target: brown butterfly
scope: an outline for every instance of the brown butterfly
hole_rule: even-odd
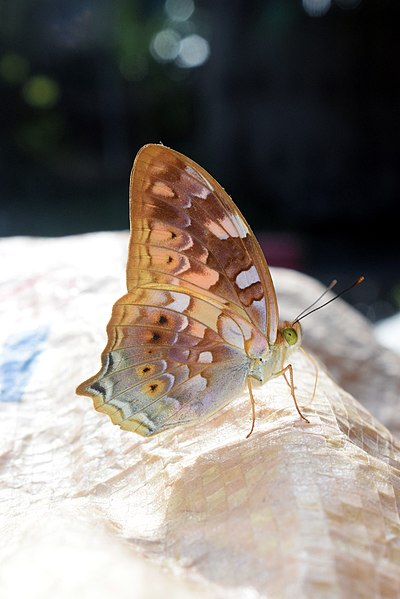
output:
[[[242,214],[221,186],[202,168],[184,155],[163,146],[150,144],[140,149],[133,166],[130,183],[130,213],[131,231],[127,269],[127,293],[115,303],[107,329],[108,342],[102,354],[102,366],[99,372],[77,387],[77,394],[92,396],[95,409],[109,415],[112,422],[127,430],[149,436],[173,427],[194,422],[217,411],[238,394],[246,382],[250,393],[252,416],[251,434],[256,419],[251,379],[262,382],[282,374],[289,386],[298,413],[307,422],[296,402],[291,364],[285,365],[286,358],[301,345],[301,327],[299,321],[278,323],[278,309],[276,295],[270,272],[260,246]]]

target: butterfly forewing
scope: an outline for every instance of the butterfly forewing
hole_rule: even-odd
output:
[[[225,300],[234,304],[241,310],[245,310],[249,319],[274,343],[276,337],[278,314],[275,292],[265,258],[247,223],[231,199],[217,182],[201,167],[179,153],[159,145],[147,145],[139,152],[132,171],[130,192],[131,210],[131,239],[127,270],[127,284],[129,289],[150,281],[177,284],[203,293],[214,294],[220,301]]]
[[[214,412],[227,403],[242,387],[248,374],[251,355],[259,355],[268,350],[268,342],[275,340],[278,316],[275,293],[267,265],[258,244],[241,214],[227,194],[207,172],[184,156],[161,145],[147,145],[139,153],[132,168],[130,195],[131,234],[127,270],[128,293],[116,302],[107,330],[108,342],[102,356],[102,367],[99,373],[78,387],[78,393],[92,396],[96,409],[108,414],[114,423],[143,435],[150,435],[180,424],[187,423]]]

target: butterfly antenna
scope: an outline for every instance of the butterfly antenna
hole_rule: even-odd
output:
[[[293,323],[298,322],[302,319],[314,312],[326,306],[359,284],[364,281],[364,276],[360,276],[353,284],[343,290],[338,294],[323,304],[311,310],[306,309],[310,311],[304,311],[297,317]],[[329,286],[322,295],[321,297],[329,290],[330,286]],[[317,302],[315,302],[309,307],[311,308]]]
[[[297,322],[305,313],[316,305],[337,283],[337,279],[335,279],[331,281],[331,282],[319,297],[310,305],[302,311],[300,313],[293,322]]]

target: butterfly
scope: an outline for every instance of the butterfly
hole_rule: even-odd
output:
[[[99,372],[78,386],[76,393],[92,397],[95,409],[106,414],[123,429],[147,436],[178,426],[196,422],[222,408],[248,384],[252,414],[251,435],[255,421],[255,406],[251,381],[264,382],[279,375],[284,375],[299,415],[307,422],[300,410],[295,397],[292,364],[285,364],[290,354],[300,346],[302,337],[299,321],[278,323],[278,305],[272,278],[261,248],[242,214],[224,189],[203,168],[187,157],[162,145],[148,144],[139,151],[133,165],[130,182],[130,222],[131,228],[127,266],[127,293],[115,303],[107,329],[108,341],[101,357],[102,366]]]

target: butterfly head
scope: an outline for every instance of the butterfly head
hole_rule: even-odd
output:
[[[301,326],[299,322],[283,321],[279,327],[277,341],[262,352],[261,354],[250,356],[248,375],[261,383],[271,378],[276,372],[281,370],[284,359],[293,351],[301,345],[302,339]]]

